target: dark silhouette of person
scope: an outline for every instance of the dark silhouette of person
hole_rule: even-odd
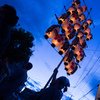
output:
[[[6,100],[15,90],[25,82],[27,81],[27,71],[31,69],[33,66],[30,62],[26,63],[21,67],[23,68],[21,68],[15,72],[10,76],[8,81],[2,86],[0,88],[0,100]]]
[[[70,85],[69,81],[66,77],[62,76],[58,78],[50,85],[51,86],[47,88],[41,96],[39,100],[61,100],[62,96],[63,96],[63,92],[66,92],[67,91],[67,87],[71,86]]]
[[[68,79],[64,76],[62,76],[56,79],[56,76],[58,72],[57,68],[56,70],[55,68],[52,80],[52,82],[51,82],[49,87],[40,91],[41,92],[36,92],[32,95],[31,95],[29,100],[61,100],[62,96],[63,96],[63,92],[66,92],[67,91],[67,87],[71,86],[70,85],[70,83]]]
[[[14,27],[18,21],[19,18],[17,17],[16,12],[16,11],[12,6],[5,4],[5,5],[0,7],[0,59],[2,55],[6,49],[10,41],[10,37],[11,31],[10,33],[11,27]]]

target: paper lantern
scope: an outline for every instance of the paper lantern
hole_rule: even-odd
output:
[[[86,22],[88,23],[88,27],[89,26],[93,23],[93,20],[92,19],[88,19]]]
[[[58,19],[58,23],[61,24],[67,24],[67,23],[69,19],[69,15],[65,13],[61,15]]]
[[[83,10],[84,13],[87,9],[87,6],[86,5],[82,5],[84,6],[81,6]]]
[[[68,41],[65,42],[61,45],[59,46],[58,50],[60,55],[64,54],[68,51],[69,47],[70,46]]]
[[[77,32],[81,27],[81,23],[78,22],[74,24],[74,30]]]
[[[70,30],[66,32],[65,30],[65,36],[68,37],[72,32],[72,30]]]
[[[77,63],[76,65],[75,60],[74,57],[70,63],[67,64],[69,65],[65,65],[65,70],[66,70],[68,75],[70,75],[74,73],[77,69]]]
[[[91,30],[88,26],[84,31],[85,36],[86,35],[91,33]]]
[[[66,61],[68,63],[64,65],[66,66],[65,67],[67,70],[71,68],[70,67],[74,65],[75,63],[75,59],[73,57],[72,60],[70,62]]]
[[[81,44],[77,44],[75,47],[74,52],[75,57],[76,57],[82,53],[83,49],[80,45]]]
[[[67,72],[67,75],[71,75],[75,73],[76,72],[78,68],[76,63],[72,66],[71,67]],[[65,67],[65,69],[66,69],[66,68]]]
[[[68,62],[69,64],[72,60],[74,56],[73,51],[68,51],[68,53],[64,59],[64,65],[68,65]]]
[[[69,21],[68,23],[63,25],[62,28],[62,33],[64,33],[70,31],[72,29],[72,25]]]
[[[78,7],[77,10],[77,14],[80,15],[84,12],[83,11],[82,7]]]
[[[80,1],[79,0],[75,0],[72,2],[72,6],[76,6],[78,8],[80,5]]]
[[[93,37],[93,35],[91,33],[86,35],[86,40],[88,41],[92,39]]]
[[[85,49],[87,45],[86,46],[86,41],[84,36],[79,39],[81,47],[83,48],[83,51]]]
[[[77,36],[71,43],[71,47],[73,51],[77,45],[78,43],[79,45],[79,38]]]
[[[54,38],[57,34],[58,36],[58,34],[60,31],[60,26],[58,25],[52,25],[52,26],[48,28],[45,34],[47,35],[43,36],[47,39],[50,38]]]
[[[82,29],[86,29],[88,27],[88,23],[87,22],[83,22],[82,25]]]
[[[84,51],[82,51],[80,55],[76,56],[76,60],[78,63],[83,60],[83,59],[85,55]]]
[[[67,12],[70,16],[76,13],[77,8],[74,6],[72,6],[68,8]]]
[[[52,46],[53,47],[57,47],[61,45],[65,42],[65,36],[63,34],[59,34],[53,38],[52,41],[51,47]]]
[[[85,14],[81,14],[79,17],[79,21],[81,22],[85,20],[86,18]]]
[[[75,14],[70,17],[70,21],[73,25],[74,24],[79,20],[79,16],[76,14]]]
[[[71,40],[73,37],[74,39],[75,33],[74,29],[71,33],[72,34],[67,35],[69,36],[66,35],[67,40]]]
[[[84,32],[80,30],[76,35],[79,39],[80,38],[84,36]]]

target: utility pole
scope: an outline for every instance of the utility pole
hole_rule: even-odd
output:
[[[99,83],[98,88],[95,100],[100,100],[100,85]]]

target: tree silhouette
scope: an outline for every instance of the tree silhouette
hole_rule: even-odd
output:
[[[15,27],[11,29],[11,38],[10,43],[7,48],[4,55],[3,54],[3,58],[8,57],[8,58],[10,61],[10,63],[15,62],[19,62],[24,61],[28,59],[29,59],[33,52],[32,49],[33,45],[34,46],[33,42],[34,38],[30,32],[26,32],[24,29],[20,28],[17,27],[19,26]]]

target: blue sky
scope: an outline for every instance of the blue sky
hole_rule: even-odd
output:
[[[47,29],[48,28],[52,25],[57,23],[55,16],[56,13],[58,17],[62,14],[65,13],[64,5],[65,5],[67,10],[70,5],[71,7],[71,0],[0,0],[0,6],[7,4],[12,5],[16,10],[19,17],[19,22],[18,22],[21,26],[23,28],[27,31],[30,31],[33,35],[35,38],[35,42],[34,40],[35,47],[32,49],[34,50],[33,55],[30,60],[33,64],[34,67],[33,68],[28,74],[32,79],[38,82],[39,82],[43,87],[53,72],[54,69],[58,64],[62,58],[57,52],[57,48],[52,48],[48,41],[44,39],[44,36]],[[75,100],[77,100],[80,98],[93,88],[97,83],[100,79],[100,73],[99,75],[100,68],[98,67],[99,65],[100,45],[100,38],[99,40],[100,34],[99,35],[100,18],[99,7],[100,1],[98,0],[85,0],[85,1],[89,11],[91,7],[92,9],[92,10],[90,14],[93,20],[95,27],[93,27],[93,23],[90,27],[93,35],[93,39],[91,41],[87,41],[87,43],[88,47],[85,50],[86,57],[84,58],[82,62],[79,63],[81,67],[80,69],[79,67],[75,74],[71,75],[72,76],[67,76],[66,72],[64,69],[64,64],[62,63],[58,71],[59,71],[57,77],[64,75],[65,76],[69,78],[71,85],[71,86],[68,91],[68,92],[64,94],[68,96],[74,95],[71,97]],[[83,100],[94,100],[96,94],[97,88],[96,88],[86,96]],[[81,5],[85,5],[83,3],[83,0],[81,0]]]

